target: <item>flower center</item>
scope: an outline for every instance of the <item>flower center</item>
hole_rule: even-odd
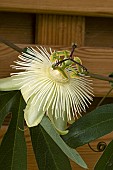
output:
[[[52,68],[50,68],[49,71],[51,78],[55,81],[60,83],[64,83],[69,81],[69,74],[65,71],[62,72],[62,71],[55,69],[55,70]]]

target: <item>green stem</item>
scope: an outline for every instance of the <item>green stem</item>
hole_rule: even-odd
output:
[[[5,44],[11,48],[15,50],[20,53],[24,50],[22,49],[13,43],[8,40],[7,40],[0,36],[0,42],[1,42]]]
[[[100,106],[105,99],[107,96],[108,98],[108,96],[111,92],[113,89],[113,87],[111,87],[107,93],[100,101],[97,106],[98,108]]]
[[[112,82],[113,84],[113,78],[106,76],[101,75],[88,72],[86,72],[86,75],[96,79],[107,81]]]
[[[113,83],[113,78],[101,75],[88,72],[85,74],[93,78],[101,80],[108,81]],[[107,96],[108,98],[108,96],[111,92],[113,89],[113,87],[111,87],[109,91],[107,93],[100,101],[97,106],[98,108],[100,106],[105,99]]]
[[[55,64],[54,67],[58,65],[67,60],[71,60],[82,67],[86,72],[86,76],[87,75],[93,78],[102,80],[112,82],[113,84],[113,78],[108,77],[96,74],[88,72],[86,68],[82,65],[79,63],[78,63],[71,58],[67,59],[63,61],[59,61],[61,62]],[[24,50],[22,49],[13,43],[7,40],[2,37],[0,37],[0,41],[8,46],[13,49],[20,53]],[[75,47],[76,49],[76,44],[74,44],[73,47],[72,52],[70,53],[72,53],[70,57],[72,57],[72,55],[74,51]]]

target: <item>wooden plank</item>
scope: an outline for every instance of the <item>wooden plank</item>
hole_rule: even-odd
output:
[[[35,14],[19,13],[0,12],[0,36],[2,36],[7,39],[8,39],[14,43],[21,43],[23,44],[32,43],[33,45],[34,41],[34,35],[33,37],[35,30]]]
[[[62,14],[60,13],[67,14],[85,15],[96,16],[113,16],[113,2],[112,0],[108,0],[104,2],[103,1],[103,0],[84,0],[75,0],[62,0],[58,1],[54,0],[37,0],[39,1],[33,0],[26,0],[22,1],[18,0],[0,0],[0,10],[3,11],[9,11],[14,12],[12,11],[21,12],[25,12],[42,13],[57,13]]]
[[[84,47],[82,48],[78,48],[76,51],[76,55],[82,59],[83,63],[87,68],[89,71],[90,72],[108,76],[109,74],[113,72],[113,49],[111,48],[100,48]],[[95,94],[95,96],[100,96],[105,95],[110,87],[109,83],[104,81],[100,80],[93,79],[93,86]],[[113,96],[113,93],[111,93],[110,96]]]
[[[93,152],[88,146],[89,145],[84,145],[84,146],[77,148],[77,150],[87,164],[89,169],[90,170],[92,170],[95,164],[98,160],[102,153],[97,152]],[[31,140],[29,133],[29,129],[25,130],[25,134],[27,146],[28,162],[28,170],[38,170],[38,169],[35,158],[32,147]],[[112,139],[113,133],[111,133],[109,134],[104,136],[90,143],[91,147],[96,150],[96,145],[97,147],[98,142],[104,141],[107,145]],[[73,162],[71,161],[72,170],[83,170],[83,168],[82,168]],[[1,141],[3,136],[7,129],[7,126],[3,126],[1,129],[0,134],[0,141]]]
[[[85,44],[84,44],[85,46],[100,47],[113,47],[113,18],[97,17],[85,17]]]
[[[5,44],[0,44],[0,76],[1,78],[4,77],[10,76],[11,71],[12,73],[12,68],[9,66],[14,64],[13,61],[16,61],[14,60],[18,58],[16,57],[20,54],[7,46],[3,45]]]
[[[72,42],[75,43],[75,41],[78,45],[79,46],[83,46],[84,44],[84,28],[85,26],[84,17],[80,17],[68,15],[60,15],[42,14],[37,14],[36,17],[36,31],[35,42],[36,44],[51,45],[59,45],[63,46],[68,45],[66,46],[71,46]]]
[[[76,51],[75,55],[79,57],[80,57],[83,62],[83,64],[90,72],[95,73],[96,73],[108,76],[112,71],[113,73],[113,49],[111,48],[98,48],[84,47],[80,47],[82,48],[77,48]],[[8,74],[15,71],[13,70],[12,72],[10,65],[12,65],[14,60],[16,60],[19,53],[18,53],[12,49],[3,44],[0,44],[0,77],[5,77],[10,75]],[[102,96],[106,94],[110,87],[109,83],[104,81],[93,79],[93,83],[94,93],[96,97],[98,96]],[[53,49],[58,49],[56,50],[65,49],[72,49],[68,47],[58,46],[52,46],[52,50]],[[35,45],[30,44],[22,45],[18,45],[23,48],[26,46],[34,46],[35,48]],[[109,96],[113,96],[112,92]],[[51,45],[49,46],[46,48],[51,47]]]

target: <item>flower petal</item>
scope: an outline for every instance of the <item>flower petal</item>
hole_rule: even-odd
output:
[[[43,107],[44,103],[39,100],[37,100],[37,101],[34,105],[32,101],[35,96],[36,95],[33,96],[30,98],[24,111],[24,116],[26,123],[28,126],[29,127],[37,126],[41,121],[44,115],[46,110],[43,110]]]
[[[64,130],[67,128],[67,115],[65,112],[65,116],[64,120],[63,117],[60,117],[56,118],[56,117],[52,115],[52,108],[49,108],[48,112],[48,116],[51,121],[53,125],[59,133],[59,134],[64,135],[68,133],[68,130]]]
[[[51,62],[50,57],[52,55],[52,51],[50,49],[50,55],[45,48],[42,47],[38,48],[38,51],[31,48],[27,48],[27,51],[18,57],[21,60],[15,61],[16,65],[12,66],[17,70],[20,70],[20,72],[13,73],[11,77],[14,77],[15,82],[17,81],[22,93],[23,97],[27,104],[25,111],[25,119],[28,126],[30,127],[38,125],[42,119],[46,111],[47,116],[50,118],[57,130],[61,133],[68,133],[65,130],[67,126],[67,122],[71,122],[82,115],[82,111],[86,112],[86,108],[91,103],[93,94],[92,93],[92,89],[90,86],[90,81],[85,78],[85,76],[80,73],[78,68],[73,68],[71,64],[69,66],[64,67],[63,63],[61,63],[54,68],[53,69],[53,64],[56,64]],[[55,51],[56,57],[61,57],[58,55]],[[71,73],[74,74],[74,77],[71,77]],[[63,52],[64,57],[65,55],[65,51],[60,51]],[[66,77],[62,75],[66,72]],[[78,73],[76,72],[78,69]]]
[[[15,81],[14,78],[15,77],[6,77],[8,78],[4,78],[0,79],[0,91],[6,91],[19,90],[20,89],[20,85],[18,83],[20,80],[19,79]]]

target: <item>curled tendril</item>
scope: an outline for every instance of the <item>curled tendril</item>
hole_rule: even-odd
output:
[[[89,143],[88,144],[89,147],[92,151],[97,152],[103,152],[105,149],[107,145],[106,143],[102,141],[103,142],[99,142],[97,145],[97,150],[93,149]]]

